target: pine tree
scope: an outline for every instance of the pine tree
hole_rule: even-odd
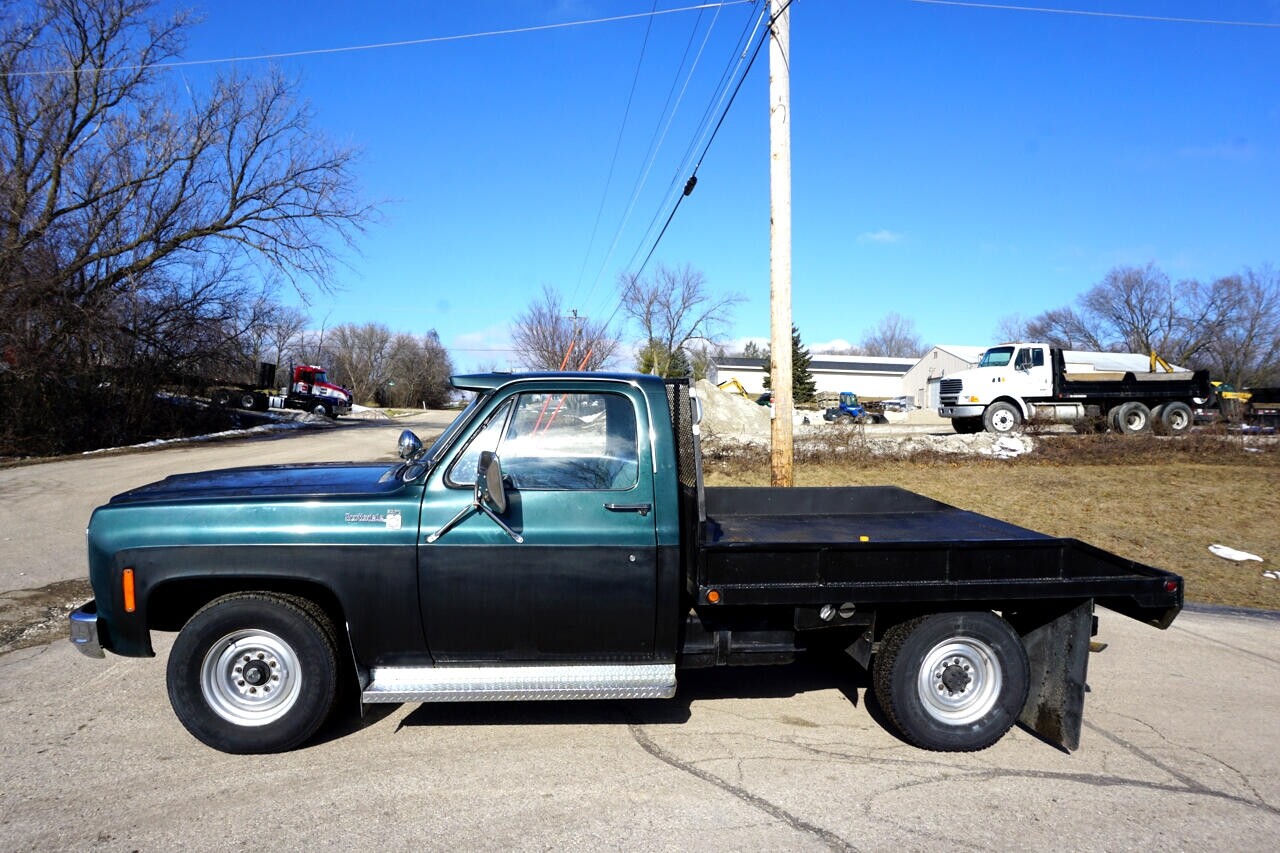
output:
[[[792,329],[792,394],[794,403],[812,403],[816,398],[816,382],[813,377],[810,368],[812,358],[808,350],[802,343],[798,328],[793,324]],[[766,389],[771,388],[771,379],[768,368],[770,357],[767,348],[765,352],[766,364],[766,372],[764,383]]]

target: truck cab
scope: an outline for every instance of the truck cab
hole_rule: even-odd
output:
[[[954,420],[960,432],[976,432],[985,427],[994,432],[1007,432],[1027,418],[1030,413],[1026,402],[1027,398],[1045,398],[1052,394],[1053,378],[1050,348],[1046,344],[1023,343],[1006,343],[987,349],[974,369],[956,372],[941,380],[939,415]]]

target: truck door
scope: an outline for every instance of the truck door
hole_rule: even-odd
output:
[[[629,385],[580,382],[575,390],[530,390],[495,395],[471,436],[433,471],[424,501],[419,546],[420,597],[426,637],[433,657],[439,662],[643,660],[654,654],[657,589],[657,557],[651,448],[638,428],[647,422],[645,398]],[[480,453],[494,450],[503,470],[508,507],[501,517],[510,533],[481,511],[472,512],[442,534],[438,532],[473,502]]]
[[[1025,398],[1039,398],[1051,396],[1053,387],[1050,367],[1047,358],[1046,347],[1021,347],[1015,358],[1015,371],[1018,378],[1018,393]]]

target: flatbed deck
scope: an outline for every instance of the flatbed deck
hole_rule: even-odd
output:
[[[697,582],[699,603],[708,602],[713,589],[720,604],[732,606],[783,602],[801,605],[840,601],[855,603],[1075,599],[1088,598],[1146,622],[1167,626],[1182,607],[1182,585],[1179,577],[1111,554],[1076,540],[1045,535],[894,487],[855,487],[847,488],[706,488],[706,516],[701,527]]]

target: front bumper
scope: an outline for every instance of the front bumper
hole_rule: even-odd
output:
[[[940,406],[938,412],[941,417],[948,418],[981,417],[986,407],[979,405],[952,405],[950,406]]]
[[[80,651],[87,656],[95,658],[104,658],[105,654],[99,639],[98,630],[98,619],[96,601],[90,601],[69,614],[70,636],[71,643]]]

